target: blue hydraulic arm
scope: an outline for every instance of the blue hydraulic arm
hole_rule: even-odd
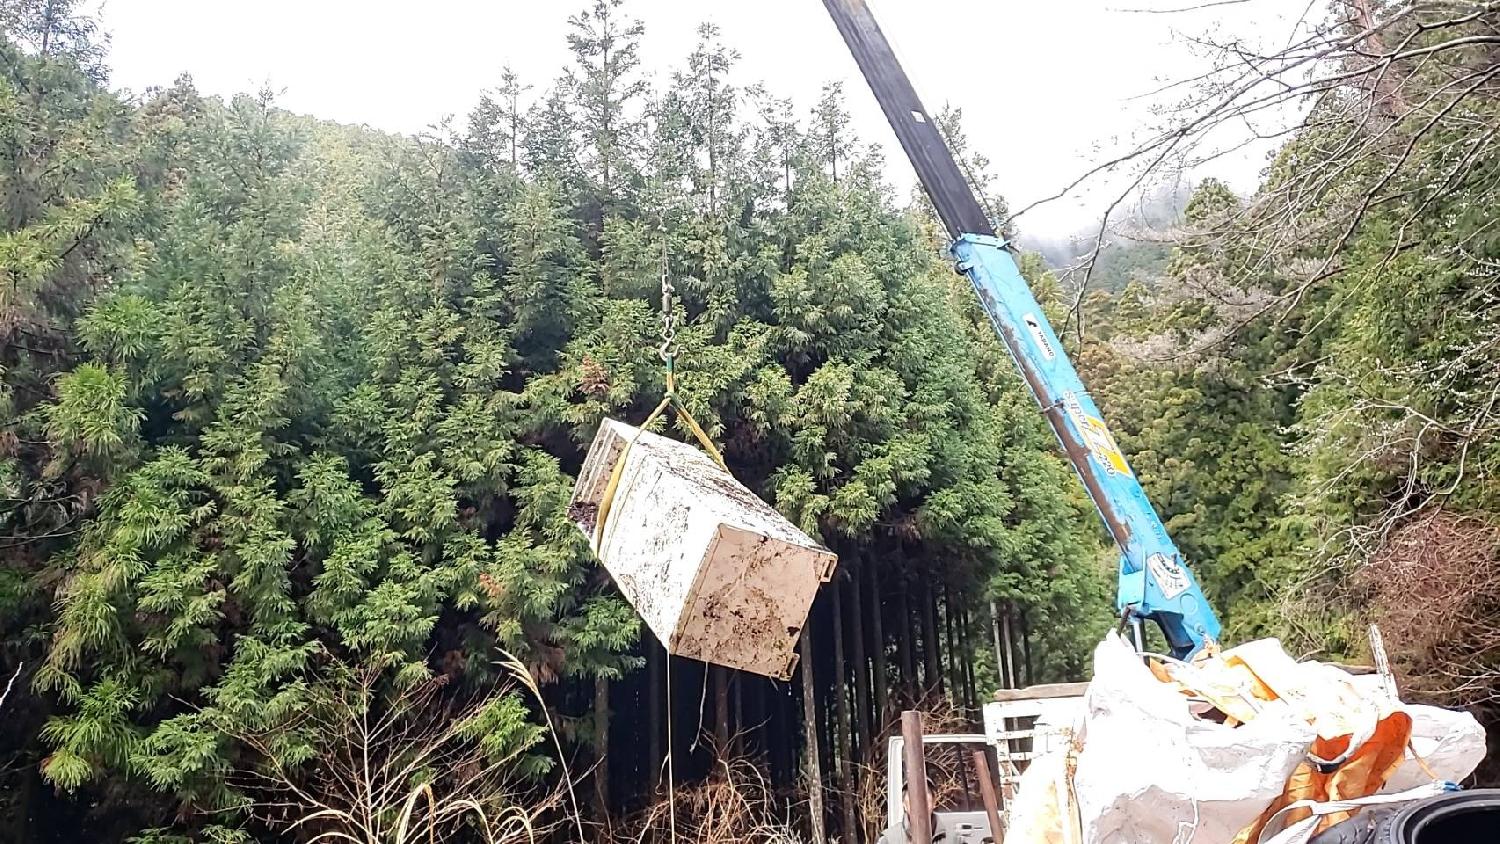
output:
[[[1133,622],[1152,620],[1163,632],[1175,657],[1186,658],[1218,642],[1219,622],[1124,457],[1022,275],[1006,242],[1000,239],[863,0],[823,0],[898,137],[936,211],[953,239],[951,250],[959,270],[970,279],[992,323],[1032,391],[1121,552],[1117,605],[1122,617]]]

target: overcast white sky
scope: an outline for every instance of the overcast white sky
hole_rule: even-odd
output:
[[[111,37],[112,84],[137,91],[191,72],[201,92],[226,96],[269,84],[285,91],[280,103],[291,110],[397,132],[417,132],[448,115],[464,115],[508,63],[540,90],[552,81],[567,60],[567,18],[591,0],[255,0],[102,0],[100,16]],[[1179,34],[1212,28],[1252,36],[1283,35],[1308,6],[1308,0],[1256,0],[1183,14],[1147,14],[1124,9],[1169,9],[1193,5],[1198,0],[872,0],[871,4],[931,111],[948,101],[962,108],[974,143],[994,160],[999,185],[1015,209],[1060,188],[1140,124],[1145,104],[1129,100],[1155,87],[1158,80],[1182,78],[1197,67]],[[845,78],[857,131],[886,148],[892,180],[905,190],[914,182],[891,134],[819,0],[627,0],[626,9],[646,24],[643,58],[646,72],[663,78],[691,49],[699,22],[712,19],[742,56],[738,82],[762,81],[777,95],[793,97],[805,111],[826,81]],[[1089,223],[1099,212],[1101,191],[1046,206],[1021,219],[1022,228],[1033,236],[1061,236]],[[1219,168],[1238,188],[1252,188],[1264,152]]]

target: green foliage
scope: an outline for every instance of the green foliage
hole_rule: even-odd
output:
[[[1169,261],[1171,248],[1168,244],[1149,241],[1142,242],[1114,241],[1104,247],[1095,260],[1089,280],[1089,290],[1117,293],[1133,283],[1151,284],[1161,275]]]
[[[1490,609],[1456,609],[1460,595],[1377,595],[1384,572],[1419,565],[1414,547],[1440,561],[1431,577],[1441,579],[1445,565],[1492,567],[1494,551],[1461,530],[1414,540],[1435,516],[1481,534],[1500,517],[1500,488],[1494,483],[1497,308],[1493,208],[1499,153],[1480,127],[1496,119],[1495,98],[1456,90],[1421,73],[1401,77],[1410,110],[1379,127],[1343,110],[1365,94],[1353,86],[1318,103],[1307,125],[1278,152],[1257,195],[1245,202],[1212,179],[1201,184],[1185,210],[1189,233],[1173,252],[1162,279],[1089,300],[1092,342],[1082,356],[1085,369],[1153,499],[1226,618],[1229,639],[1278,634],[1307,650],[1359,659],[1369,621],[1387,623],[1386,638],[1410,668],[1489,677],[1494,658],[1475,655],[1457,640],[1481,635],[1475,630],[1431,642],[1429,631],[1403,626],[1425,614],[1486,617]],[[1429,691],[1469,695],[1492,680],[1472,680],[1456,691],[1450,678],[1435,676],[1412,681]],[[1469,600],[1489,587],[1468,585]],[[1405,152],[1387,156],[1384,143]]]
[[[39,732],[27,751],[50,785],[129,817],[145,841],[246,836],[246,772],[316,780],[316,764],[356,738],[329,726],[356,712],[393,711],[412,689],[428,689],[438,710],[495,688],[497,647],[514,654],[553,708],[569,687],[637,670],[640,622],[601,573],[565,511],[582,448],[605,415],[638,419],[662,394],[657,283],[664,247],[677,288],[682,397],[723,447],[734,473],[839,552],[881,560],[894,583],[933,582],[973,614],[999,599],[1027,615],[1045,676],[1077,674],[1097,629],[1074,620],[1109,616],[1097,534],[1040,420],[966,291],[958,287],[919,219],[892,206],[875,155],[848,133],[841,91],[831,86],[803,132],[784,107],[726,82],[736,58],[710,25],[650,115],[637,52],[643,29],[613,0],[600,0],[572,19],[573,65],[557,87],[534,98],[512,73],[482,99],[462,137],[404,139],[320,123],[280,111],[266,92],[225,101],[199,96],[186,78],[129,106],[101,87],[82,18],[52,53],[0,41],[22,74],[65,81],[40,101],[29,87],[0,87],[0,128],[30,155],[53,148],[78,157],[36,174],[38,203],[10,209],[0,240],[7,320],[51,337],[47,353],[5,352],[0,478],[7,503],[0,522],[27,543],[25,562],[0,569],[0,609],[24,608],[26,621],[4,627],[8,647],[30,647]],[[545,733],[536,702],[498,694],[455,723],[453,737],[520,778],[548,773],[532,749]]]

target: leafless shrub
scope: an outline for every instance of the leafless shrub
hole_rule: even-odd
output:
[[[1225,263],[1236,285],[1247,288],[1277,275],[1276,298],[1258,311],[1266,314],[1298,303],[1316,284],[1341,270],[1339,256],[1372,211],[1403,202],[1402,235],[1433,201],[1474,179],[1474,163],[1496,155],[1500,130],[1492,109],[1500,87],[1500,3],[1462,0],[1387,3],[1376,0],[1335,0],[1311,4],[1284,40],[1259,43],[1213,35],[1183,36],[1204,59],[1204,72],[1142,95],[1155,103],[1156,120],[1134,142],[1040,202],[1052,201],[1100,178],[1111,177],[1124,185],[1100,222],[1093,250],[1071,272],[1077,315],[1097,258],[1116,228],[1115,214],[1137,190],[1168,173],[1190,172],[1251,147],[1273,147],[1297,139],[1267,171],[1267,180],[1251,201],[1216,220],[1198,222],[1186,238],[1233,258]],[[1414,198],[1413,181],[1431,188]]]
[[[672,793],[663,795],[644,811],[621,826],[611,840],[617,844],[641,844],[645,842],[668,842],[684,844],[799,844],[803,840],[796,832],[790,818],[778,816],[778,797],[754,760],[742,757],[728,758],[715,748],[715,756],[720,760],[706,780],[677,787]]]
[[[1393,531],[1387,543],[1357,574],[1354,585],[1367,597],[1370,616],[1379,622],[1404,687],[1422,696],[1457,705],[1500,702],[1500,629],[1494,622],[1500,615],[1500,525],[1435,510]]]
[[[238,734],[234,737],[254,753],[258,764],[231,775],[230,784],[249,798],[242,808],[253,818],[290,840],[342,842],[349,844],[406,844],[466,841],[500,844],[540,841],[566,824],[583,834],[566,772],[556,787],[544,787],[518,776],[524,758],[551,730],[522,735],[500,744],[490,730],[495,720],[525,717],[518,691],[537,688],[519,665],[509,658],[502,665],[516,681],[474,695],[450,690],[443,674],[391,689],[385,664],[343,670],[343,680],[330,683],[315,695],[315,702],[290,720],[260,732]]]

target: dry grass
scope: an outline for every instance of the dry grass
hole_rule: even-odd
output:
[[[875,841],[884,832],[887,815],[887,739],[900,733],[900,724],[897,720],[885,725],[866,757],[855,765],[857,787],[855,796],[857,813],[864,825],[865,841]],[[921,709],[924,734],[966,733],[974,731],[974,724],[961,710],[941,695],[930,695]],[[928,768],[936,786],[932,800],[939,802],[946,796],[963,791],[963,775],[958,766],[967,763],[967,754],[941,754],[928,759]]]
[[[791,814],[797,807],[787,807],[778,812],[780,801],[754,760],[746,758],[725,759],[723,753],[714,753],[720,760],[707,780],[689,785],[679,785],[671,797],[664,795],[637,816],[626,821],[609,840],[614,844],[760,844],[801,844],[804,840],[791,821]]]
[[[534,844],[564,830],[568,840],[584,840],[584,827],[554,728],[546,725],[563,772],[555,787],[545,788],[516,776],[531,743],[522,741],[500,752],[485,746],[486,712],[523,688],[541,703],[537,686],[522,664],[507,655],[499,664],[512,681],[463,701],[448,691],[442,674],[387,691],[383,664],[343,673],[344,680],[334,680],[314,706],[264,732],[235,736],[261,759],[259,766],[232,774],[230,783],[249,798],[241,807],[254,819],[279,833],[281,840],[349,844],[434,844],[451,841],[476,841],[485,844]],[[294,736],[306,747],[289,753],[288,738]]]
[[[1405,697],[1446,705],[1466,706],[1484,723],[1491,737],[1491,753],[1469,784],[1482,787],[1500,785],[1500,690],[1500,596],[1500,524],[1477,518],[1459,516],[1434,508],[1391,530],[1379,548],[1354,576],[1351,600],[1363,605],[1368,619],[1379,624]]]

